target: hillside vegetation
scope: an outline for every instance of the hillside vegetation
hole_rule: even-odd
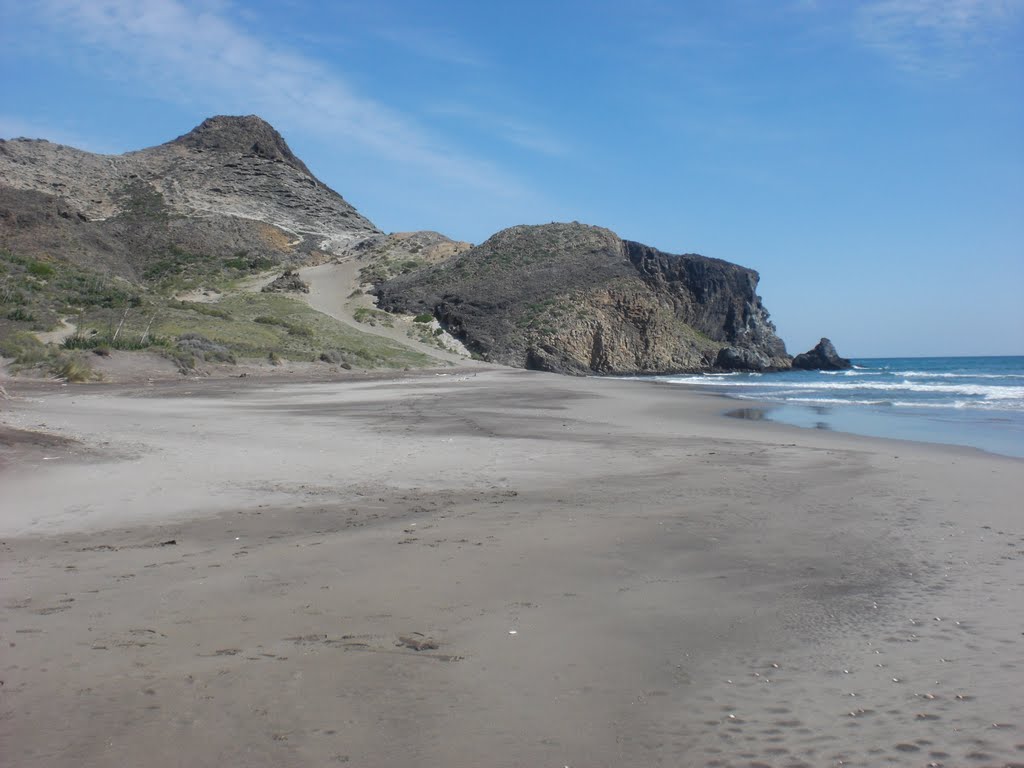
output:
[[[0,141],[0,354],[15,361],[15,369],[40,368],[55,374],[70,358],[87,367],[91,353],[147,349],[172,358],[184,372],[209,362],[229,363],[242,359],[320,361],[351,368],[427,366],[431,359],[393,341],[365,333],[314,310],[293,295],[259,293],[258,286],[293,266],[322,262],[380,232],[333,191],[318,182],[272,127],[257,118],[211,118],[185,136],[160,146],[115,157],[100,156],[42,141]]]
[[[209,362],[232,363],[240,359],[322,361],[350,368],[401,368],[428,365],[427,357],[386,339],[365,334],[312,309],[302,301],[290,296],[238,290],[241,279],[253,275],[249,265],[227,265],[217,260],[190,260],[186,279],[169,281],[165,274],[151,281],[134,282],[94,271],[60,259],[31,259],[0,249],[0,355],[14,359],[17,368],[43,368],[56,375],[71,357],[86,366],[89,358],[69,352],[150,349],[175,361],[183,372]],[[218,302],[175,299],[176,289],[200,283],[223,296]],[[35,334],[59,328],[64,321],[77,329],[56,350],[41,343]]]

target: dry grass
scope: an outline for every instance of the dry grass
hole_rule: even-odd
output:
[[[96,379],[96,374],[87,361],[78,356],[58,356],[54,361],[50,370],[57,377],[69,383],[84,383]]]

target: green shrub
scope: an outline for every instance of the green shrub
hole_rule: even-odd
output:
[[[319,356],[319,361],[336,365],[344,369],[349,370],[353,367],[352,362],[353,355],[347,351],[339,350],[329,350],[322,352]]]
[[[161,350],[161,354],[169,359],[176,364],[180,373],[185,374],[195,369],[196,363],[196,357],[191,351],[178,348],[179,347],[169,347]]]
[[[67,350],[94,350],[104,347],[117,350],[134,351],[165,345],[167,341],[153,335],[139,336],[130,335],[127,333],[117,334],[116,339],[113,333],[98,333],[94,331],[90,333],[85,333],[80,330],[63,340],[61,347]]]
[[[434,316],[430,313],[422,313],[414,317],[414,322],[419,323],[430,323],[434,320]]]
[[[203,315],[223,319],[231,319],[233,315],[229,312],[220,308],[199,302],[193,302],[176,300],[172,300],[167,303],[169,307],[191,311]]]
[[[394,317],[385,311],[365,307],[361,307],[354,310],[353,317],[357,322],[367,324],[371,326],[382,325],[386,327],[393,327],[394,323]]]
[[[62,348],[69,350],[89,350],[93,349],[99,345],[98,335],[87,335],[77,331],[76,333],[64,339],[61,344]]]
[[[55,281],[56,295],[66,306],[82,308],[91,307],[118,308],[128,306],[137,307],[144,303],[140,295],[130,293],[130,286],[116,285],[97,275],[90,275],[69,273],[61,276],[59,280]]]
[[[56,274],[56,270],[50,265],[43,262],[35,261],[28,264],[27,269],[29,274],[42,278],[48,278],[53,276]]]
[[[39,341],[34,335],[24,332],[16,332],[0,339],[0,356],[13,359],[17,365],[35,365],[46,359],[48,352],[46,346]]]
[[[209,257],[187,251],[180,247],[172,244],[165,249],[161,255],[147,265],[142,274],[145,279],[154,280],[160,280],[184,273],[209,263]]]
[[[118,195],[118,199],[122,206],[120,217],[136,220],[136,223],[143,222],[162,224],[168,220],[169,214],[165,200],[161,192],[141,180],[135,180],[121,189]]]
[[[254,318],[253,321],[260,324],[281,326],[286,329],[290,335],[302,338],[313,338],[314,332],[310,327],[271,316],[262,315]]]
[[[222,362],[236,364],[236,358],[227,347],[196,333],[187,333],[179,336],[175,346],[183,352],[192,354],[193,358],[198,357],[208,362]]]
[[[277,265],[277,262],[272,259],[264,257],[250,257],[243,252],[223,261],[224,266],[230,269],[247,272],[258,272],[268,269]]]
[[[8,320],[23,322],[35,322],[35,316],[21,307],[16,307],[16,308],[8,312],[6,316]]]

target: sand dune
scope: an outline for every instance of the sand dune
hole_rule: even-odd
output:
[[[354,290],[360,288],[359,271],[364,264],[355,260],[350,261],[332,262],[302,269],[299,274],[309,285],[310,293],[296,295],[314,309],[338,320],[362,332],[387,338],[409,347],[441,362],[471,367],[476,364],[465,355],[428,345],[410,337],[408,331],[411,327],[410,320],[394,314],[390,319],[394,326],[372,325],[355,321],[354,311],[359,308],[372,309],[376,307],[374,297],[364,294],[352,296]]]
[[[0,740],[6,764],[25,766],[324,766],[752,766],[1005,765],[1023,762],[1021,595],[1024,581],[1023,462],[965,450],[877,440],[722,418],[727,402],[652,384],[487,370],[335,382],[188,381],[143,388],[27,388],[12,381],[0,415],[3,603]],[[15,429],[56,437],[14,439]]]

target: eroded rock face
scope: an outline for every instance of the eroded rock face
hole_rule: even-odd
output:
[[[715,367],[726,370],[753,371],[763,371],[772,369],[772,360],[760,351],[739,347],[729,346],[720,350],[715,362]]]
[[[334,253],[380,231],[337,194],[312,175],[274,128],[256,116],[236,117],[221,116],[208,119],[192,131],[166,144],[121,155],[99,155],[41,140],[17,139],[0,141],[0,185],[14,192],[43,194],[54,201],[51,205],[21,196],[17,202],[30,202],[33,207],[65,208],[85,223],[104,223],[124,219],[158,221],[178,230],[172,241],[186,240],[203,254],[215,249],[202,247],[212,237],[216,246],[234,238],[239,248],[283,255],[294,254],[297,261],[314,251]],[[212,230],[236,231],[236,237],[222,237]],[[29,237],[18,246],[28,249],[32,242]]]
[[[313,176],[308,168],[291,150],[281,135],[265,121],[254,115],[241,117],[217,116],[209,118],[191,131],[170,142],[198,151],[218,151],[240,156],[253,156],[272,161],[282,161],[304,175]]]
[[[823,337],[814,348],[793,358],[792,367],[797,369],[814,370],[841,370],[853,368],[850,360],[840,357],[831,341]]]
[[[767,367],[775,366],[788,367],[788,354],[756,292],[759,276],[756,271],[728,262],[694,254],[672,255],[635,242],[625,241],[627,253],[638,271],[653,288],[672,297],[676,311],[688,325],[710,338],[752,351],[764,358]]]
[[[377,289],[381,308],[412,313],[431,312],[470,348],[490,360],[515,366],[565,373],[645,373],[706,370],[714,367],[723,346],[755,351],[766,367],[788,367],[789,359],[756,293],[758,273],[730,263],[693,254],[677,256],[619,238],[607,229],[573,223],[514,227],[498,233],[483,244],[441,264],[381,283]]]

